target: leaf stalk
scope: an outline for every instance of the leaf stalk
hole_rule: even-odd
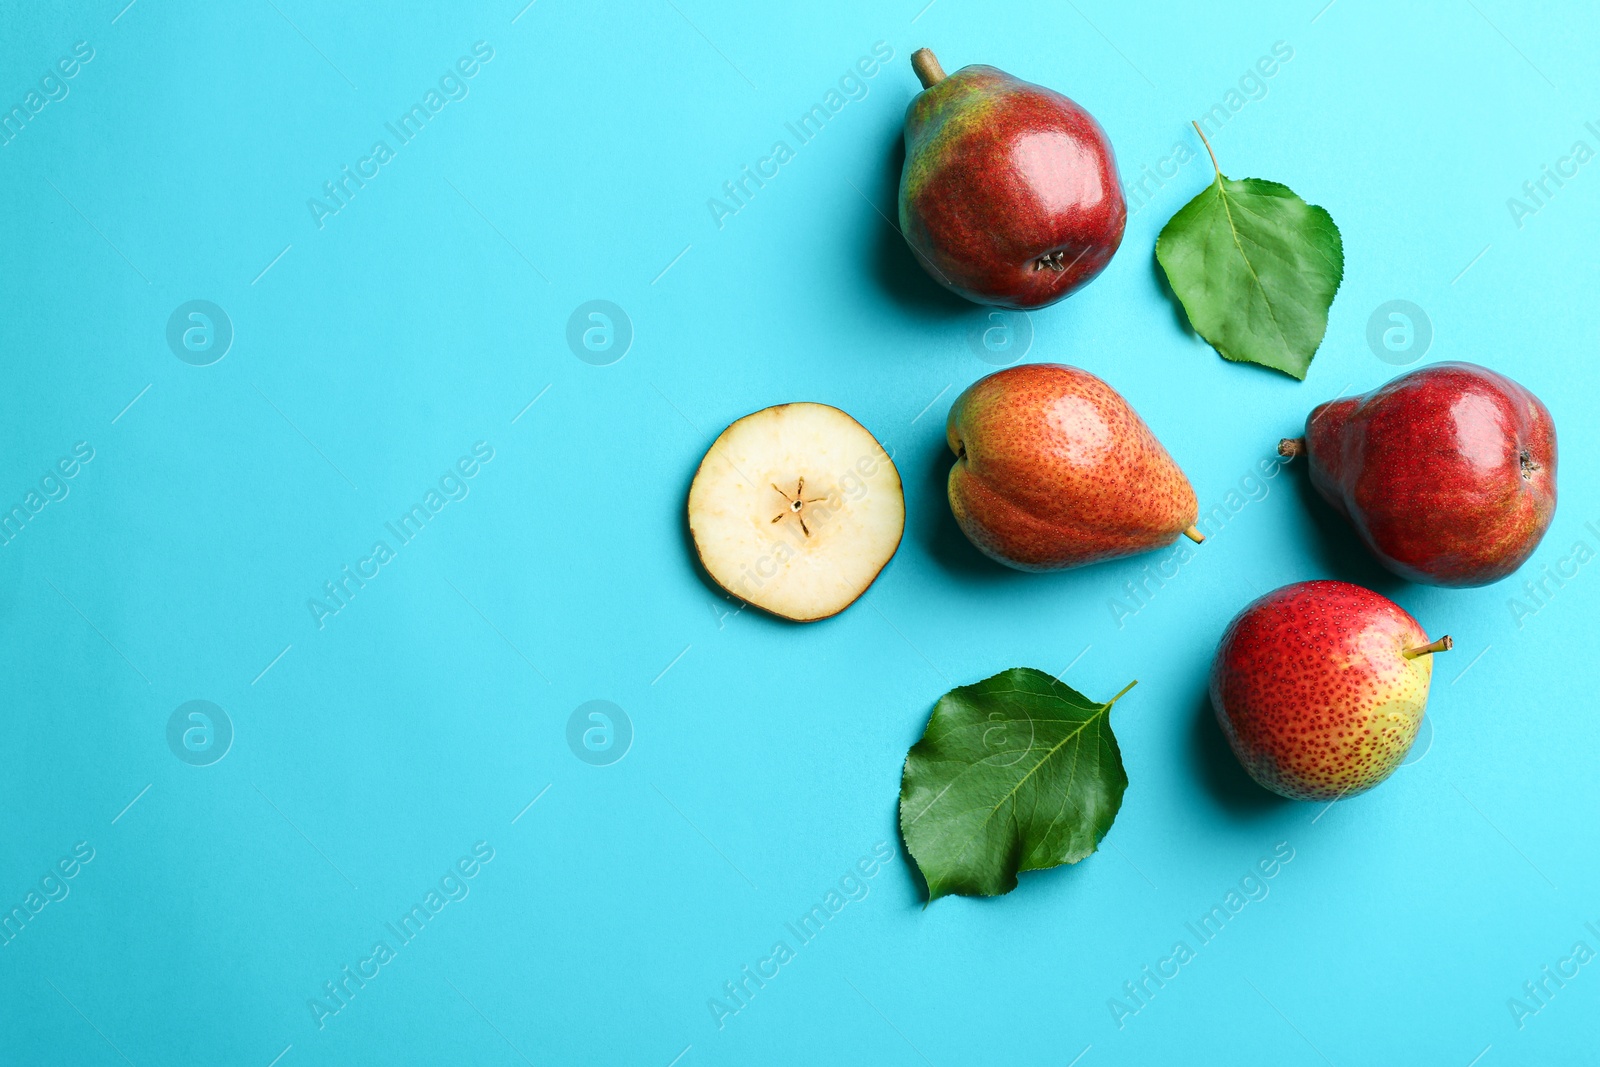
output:
[[[1124,695],[1138,684],[1137,678],[1129,683],[1110,700],[1106,705],[1107,710],[1112,706]]]
[[[1222,173],[1216,157],[1209,143],[1197,121],[1192,120],[1191,124],[1193,125],[1202,143],[1211,159],[1218,178],[1222,178]]]

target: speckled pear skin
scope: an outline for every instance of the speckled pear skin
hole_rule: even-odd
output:
[[[1532,392],[1494,371],[1465,362],[1441,362],[1404,374],[1368,394],[1318,405],[1307,418],[1305,442],[1312,482],[1320,494],[1347,517],[1374,554],[1392,571],[1412,581],[1451,587],[1478,586],[1498,581],[1518,569],[1537,547],[1556,513],[1556,433],[1549,411]]]
[[[919,94],[909,106],[905,123],[906,158],[900,186],[899,210],[902,232],[926,271],[953,292],[977,303],[1032,310],[1056,302],[1088,283],[1106,267],[1121,242],[1128,214],[1109,138],[1093,117],[1068,97],[985,65],[966,66]],[[1040,257],[1060,253],[1061,270],[1037,267]]]
[[[1348,583],[1325,580],[1287,585],[1251,603],[1228,625],[1210,675],[1210,693],[1217,720],[1244,769],[1262,786],[1287,798],[1327,801],[1364,792],[1383,782],[1398,768],[1417,736],[1428,696],[1433,654],[1405,658],[1404,649],[1426,646],[1430,641],[1418,623],[1398,605],[1374,592]]]
[[[1116,391],[1099,378],[1081,369],[1057,364],[1025,364],[998,371],[974,383],[954,402],[947,421],[947,441],[957,457],[948,479],[948,497],[957,522],[972,544],[997,561],[1022,570],[1045,571],[1080,566],[1157,549],[1170,543],[1197,519],[1196,495],[1181,470],[1139,416]]]

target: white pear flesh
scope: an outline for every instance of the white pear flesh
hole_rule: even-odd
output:
[[[882,445],[857,421],[838,408],[816,403],[790,403],[762,409],[731,424],[715,441],[701,463],[688,493],[688,522],[697,553],[708,574],[731,595],[778,616],[797,621],[813,621],[837,614],[864,593],[897,550],[904,528],[904,495],[898,471]]]

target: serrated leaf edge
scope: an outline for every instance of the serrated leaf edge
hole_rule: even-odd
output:
[[[1308,202],[1286,184],[1269,179],[1254,178],[1230,179],[1218,169],[1211,184],[1174,213],[1157,236],[1156,257],[1171,286],[1171,275],[1162,253],[1162,245],[1167,233],[1179,216],[1214,189],[1221,201],[1235,246],[1245,263],[1279,334],[1282,349],[1293,352],[1277,318],[1275,309],[1259,279],[1253,264],[1239,243],[1239,234],[1226,194],[1225,182],[1240,185],[1251,182],[1283,191],[1315,213],[1331,227],[1339,242],[1339,260],[1328,264],[1336,269],[1335,283],[1324,316],[1323,330],[1306,361],[1306,369],[1298,373],[1288,368],[1262,362],[1242,354],[1230,354],[1224,347],[1201,334],[1202,338],[1224,358],[1234,362],[1249,363],[1286,374],[1303,382],[1310,366],[1326,337],[1326,316],[1342,285],[1344,273],[1342,234],[1327,208]],[[1175,286],[1171,288],[1182,305],[1192,326],[1194,321],[1188,302]],[[1307,246],[1320,254],[1321,250],[1307,240]]]
[[[904,780],[913,752],[926,738],[941,705],[955,690],[980,688],[1004,675],[1019,671],[1031,673],[1047,681],[1050,694],[1055,696],[1057,690],[1062,690],[1081,701],[1090,712],[1089,717],[1078,723],[1072,733],[1064,737],[1036,762],[992,809],[982,823],[986,826],[996,811],[1009,800],[1013,799],[1023,784],[1064,746],[1092,723],[1109,722],[1110,709],[1129,691],[1138,684],[1135,678],[1107,702],[1098,703],[1055,677],[1035,668],[1009,668],[978,682],[956,687],[941,696],[935,705],[923,734],[908,752],[902,767],[902,798],[900,808],[900,832],[907,849],[929,889],[929,904],[946,895],[975,895],[990,897],[1008,894],[1016,887],[1017,875],[1028,871],[1046,870],[1056,866],[1076,864],[1099,850],[1099,845],[1106,834],[1095,834],[1090,852],[1076,860],[1067,860],[1041,867],[1026,867],[1019,864],[1011,879],[1012,885],[998,893],[979,892],[974,894],[936,887],[911,846],[907,829],[921,819],[960,779],[972,766],[966,767],[949,783],[909,823],[904,816]],[[1009,694],[1036,696],[1040,694],[1020,689],[1005,689],[988,695],[1001,696]],[[964,843],[958,856],[964,856],[968,847],[980,836],[975,834]],[[1117,751],[1120,765],[1120,746],[1116,744],[1114,733],[1110,739],[1113,748]],[[1073,771],[1067,788],[1075,778],[1077,761],[1075,757]],[[1035,720],[1030,718],[1022,721],[1046,721],[1059,722],[1060,720]],[[1122,776],[1126,790],[1126,773],[1124,768]]]

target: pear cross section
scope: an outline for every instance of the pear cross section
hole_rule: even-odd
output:
[[[763,409],[734,422],[715,440],[695,475],[688,497],[688,523],[697,554],[708,575],[729,594],[778,616],[795,621],[814,621],[839,613],[863,593],[894,554],[903,534],[905,512],[902,484],[893,460],[871,433],[843,411],[822,403],[791,403]]]

